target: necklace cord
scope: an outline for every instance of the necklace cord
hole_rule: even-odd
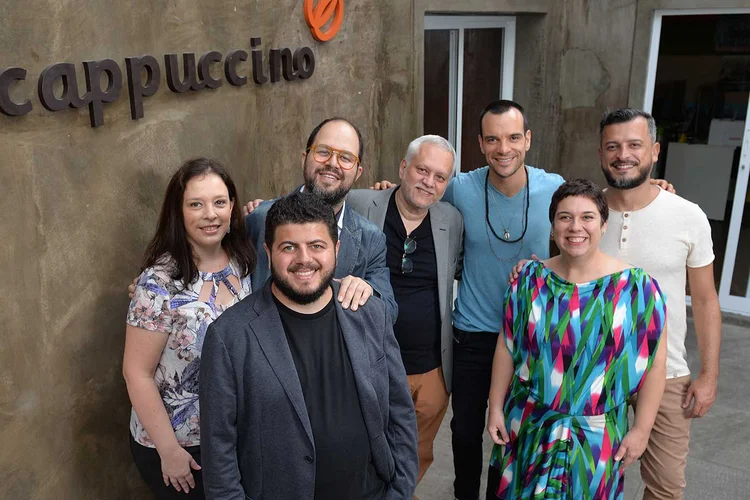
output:
[[[489,167],[486,175],[485,184],[485,206],[486,220],[487,224],[495,238],[504,243],[512,244],[521,241],[524,237],[528,227],[529,196],[530,190],[530,179],[528,171],[524,164],[524,168],[527,178],[526,183],[525,210],[523,230],[521,236],[514,240],[507,240],[499,237],[491,223],[489,215],[489,190],[488,186],[489,182]]]

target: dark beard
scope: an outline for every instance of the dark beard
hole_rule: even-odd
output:
[[[335,265],[328,274],[323,275],[320,286],[316,289],[310,292],[299,292],[295,290],[289,282],[277,274],[272,266],[271,271],[272,282],[283,295],[293,302],[300,305],[307,305],[312,303],[320,298],[331,284],[333,278]]]
[[[633,189],[641,185],[649,179],[653,168],[653,163],[651,163],[648,168],[642,169],[638,166],[639,173],[637,177],[633,178],[615,178],[607,167],[602,167],[603,173],[607,181],[608,185],[616,189],[625,190]]]
[[[341,203],[346,197],[349,191],[349,188],[342,187],[334,191],[326,191],[319,188],[311,182],[305,182],[305,191],[313,193],[320,197],[325,203],[333,207]]]

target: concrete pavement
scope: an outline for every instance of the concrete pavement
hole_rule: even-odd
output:
[[[746,320],[724,324],[721,354],[721,370],[717,401],[707,416],[693,421],[690,453],[687,468],[687,487],[684,500],[734,500],[750,498],[750,375],[750,326]],[[452,414],[449,408],[435,442],[435,461],[416,490],[417,496],[422,500],[453,500],[452,490],[453,470],[449,425]],[[637,465],[630,467],[626,473],[625,500],[640,499],[644,491]],[[693,373],[698,373],[700,365],[694,328],[690,319],[687,346],[690,366]],[[491,448],[489,439],[485,434],[485,472]],[[483,477],[482,493],[485,487],[485,477]]]

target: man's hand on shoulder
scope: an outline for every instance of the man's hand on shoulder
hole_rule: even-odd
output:
[[[251,201],[250,201],[245,205],[242,208],[242,212],[243,216],[246,216],[253,212],[261,203],[265,201],[266,200],[260,199],[255,199]]]
[[[386,190],[396,186],[398,184],[395,184],[387,180],[383,180],[379,182],[377,182],[371,187],[368,189],[375,190]]]
[[[657,186],[661,189],[676,195],[676,191],[673,185],[664,179],[650,179],[650,183]]]
[[[355,312],[360,306],[364,305],[373,294],[373,287],[363,279],[349,275],[340,280],[340,287],[337,299],[342,305],[342,309],[350,309]]]

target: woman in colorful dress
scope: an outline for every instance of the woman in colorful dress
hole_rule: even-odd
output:
[[[132,406],[130,426],[132,455],[139,472],[158,499],[181,498],[204,499],[200,468],[198,384],[201,348],[207,328],[223,311],[251,293],[250,275],[256,263],[254,250],[248,241],[237,198],[236,187],[224,168],[216,161],[200,158],[186,162],[173,176],[167,188],[156,232],[148,247],[141,274],[137,282],[127,317],[123,372]]]
[[[666,301],[657,284],[643,269],[633,267],[601,252],[597,246],[605,230],[609,210],[602,190],[584,179],[564,183],[553,196],[549,211],[553,237],[561,254],[543,262],[528,261],[508,291],[504,303],[504,320],[493,363],[488,430],[495,444],[491,455],[487,499],[621,499],[623,495],[623,469],[640,457],[646,447],[666,381]],[[628,428],[628,400],[638,392],[638,403],[632,428]]]

